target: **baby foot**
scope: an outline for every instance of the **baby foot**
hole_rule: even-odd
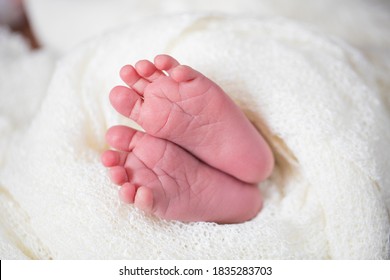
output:
[[[106,151],[102,156],[102,161],[105,166],[110,168],[111,178],[117,184],[122,186],[120,193],[122,198],[125,202],[132,203],[143,211],[153,214],[161,218],[185,221],[211,221],[221,223],[237,223],[252,219],[261,209],[262,201],[259,190],[255,185],[251,185],[240,181],[203,163],[183,149],[169,141],[151,136],[124,126],[113,126],[107,133],[107,140],[110,145],[120,151]]]
[[[181,65],[173,58],[167,55],[160,55],[155,58],[154,63],[144,60],[138,62],[134,67],[127,65],[122,68],[120,74],[122,79],[129,87],[117,86],[110,92],[110,100],[114,108],[120,113],[132,119],[144,128],[147,134],[174,142],[206,163],[247,183],[257,183],[269,176],[273,168],[273,156],[269,147],[263,138],[241,111],[220,87],[197,71],[185,65]]]

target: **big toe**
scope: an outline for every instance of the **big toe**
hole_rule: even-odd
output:
[[[110,101],[112,105],[119,113],[136,121],[137,121],[140,111],[142,103],[142,99],[140,95],[139,95],[133,90],[127,87],[121,86],[115,86],[111,91],[109,97]]]
[[[102,162],[105,167],[111,167],[120,165],[123,166],[127,157],[128,153],[125,153],[111,150],[107,150],[102,154],[101,159]]]
[[[109,145],[118,150],[123,151],[130,152],[134,147],[139,137],[142,136],[140,132],[127,126],[118,125],[110,128],[108,130],[106,134],[106,139]]]

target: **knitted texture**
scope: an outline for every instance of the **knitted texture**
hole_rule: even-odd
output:
[[[14,257],[19,253],[31,258],[76,259],[307,259],[388,259],[390,222],[388,212],[390,156],[386,151],[390,142],[390,122],[384,86],[378,84],[377,68],[356,49],[343,42],[287,20],[271,18],[258,19],[194,15],[182,15],[146,20],[100,37],[79,47],[58,62],[48,90],[39,110],[18,136],[7,142],[0,177],[2,196],[1,220],[11,244],[16,246]],[[121,66],[144,58],[151,59],[158,53],[167,53],[202,72],[220,85],[239,105],[272,145],[277,161],[273,176],[260,185],[265,197],[265,207],[256,218],[243,224],[219,225],[212,223],[185,223],[161,220],[144,214],[133,207],[119,203],[116,185],[110,182],[105,169],[100,163],[100,154],[107,148],[104,138],[106,128],[119,123],[131,125],[129,121],[119,116],[108,103],[108,90],[120,82],[118,72]]]

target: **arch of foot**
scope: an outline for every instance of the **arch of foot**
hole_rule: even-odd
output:
[[[26,135],[26,140],[13,153],[14,159],[29,147],[33,147],[28,160],[41,163],[40,168],[32,167],[19,178],[12,178],[10,169],[4,171],[4,184],[16,186],[10,192],[30,215],[33,230],[55,258],[200,258],[384,258],[386,254],[385,244],[389,227],[389,221],[380,190],[389,180],[384,170],[389,170],[388,159],[381,151],[390,138],[385,128],[389,127],[384,110],[378,102],[375,87],[363,79],[359,71],[364,68],[364,59],[353,49],[315,33],[289,21],[268,19],[248,19],[184,15],[141,22],[90,42],[79,48],[59,64],[41,112]],[[234,225],[218,225],[211,223],[185,223],[164,221],[147,215],[131,206],[121,204],[117,197],[117,188],[108,180],[105,169],[99,163],[99,155],[106,147],[104,135],[107,128],[118,123],[129,124],[128,120],[119,116],[110,106],[107,98],[110,87],[121,82],[116,72],[126,63],[134,63],[140,59],[152,59],[158,53],[168,53],[207,75],[228,92],[266,136],[278,157],[277,167],[272,177],[260,186],[265,196],[265,207],[256,218],[246,223]],[[371,139],[369,135],[383,135],[382,139]],[[42,198],[44,193],[45,207],[38,207]],[[16,164],[12,167],[18,170],[26,167]],[[62,130],[52,133],[60,125]],[[369,163],[374,159],[375,166]]]

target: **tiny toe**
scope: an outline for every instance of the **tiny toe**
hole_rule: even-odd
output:
[[[126,65],[121,68],[120,72],[120,76],[123,81],[130,87],[138,93],[138,94],[143,95],[144,91],[146,87],[150,82],[140,76],[134,67],[130,65]]]
[[[136,121],[137,121],[139,114],[140,109],[142,105],[142,98],[133,90],[123,86],[115,86],[111,91],[109,97],[110,101],[112,105],[119,113]]]
[[[157,69],[153,63],[147,60],[142,60],[138,62],[137,62],[135,66],[135,68],[139,75],[151,82],[157,79],[162,76],[165,76],[163,72]]]
[[[119,126],[114,126],[108,129],[106,136],[107,143],[114,148],[123,151],[130,152],[134,147],[140,136],[141,137],[142,137],[142,133],[136,130],[126,126],[118,125]]]
[[[111,167],[120,165],[123,166],[126,160],[128,153],[119,152],[111,150],[107,150],[102,154],[101,159],[102,162],[105,167]]]
[[[171,70],[170,76],[177,82],[184,82],[192,80],[196,78],[201,75],[200,73],[188,66],[184,65],[180,65]]]
[[[146,187],[141,186],[141,187],[138,188],[136,193],[134,203],[136,207],[148,213],[151,213],[153,208],[153,193],[151,189]]]
[[[168,55],[163,54],[155,57],[154,62],[155,65],[157,69],[166,71],[169,74],[171,74],[171,71],[176,67],[179,65],[180,65],[178,61],[172,57]]]
[[[111,179],[115,184],[120,185],[121,185],[129,181],[129,177],[125,168],[121,166],[116,166],[109,169]]]
[[[128,183],[126,183],[120,188],[119,193],[120,200],[124,202],[125,203],[130,204],[134,203],[136,191],[136,186],[132,184]]]

